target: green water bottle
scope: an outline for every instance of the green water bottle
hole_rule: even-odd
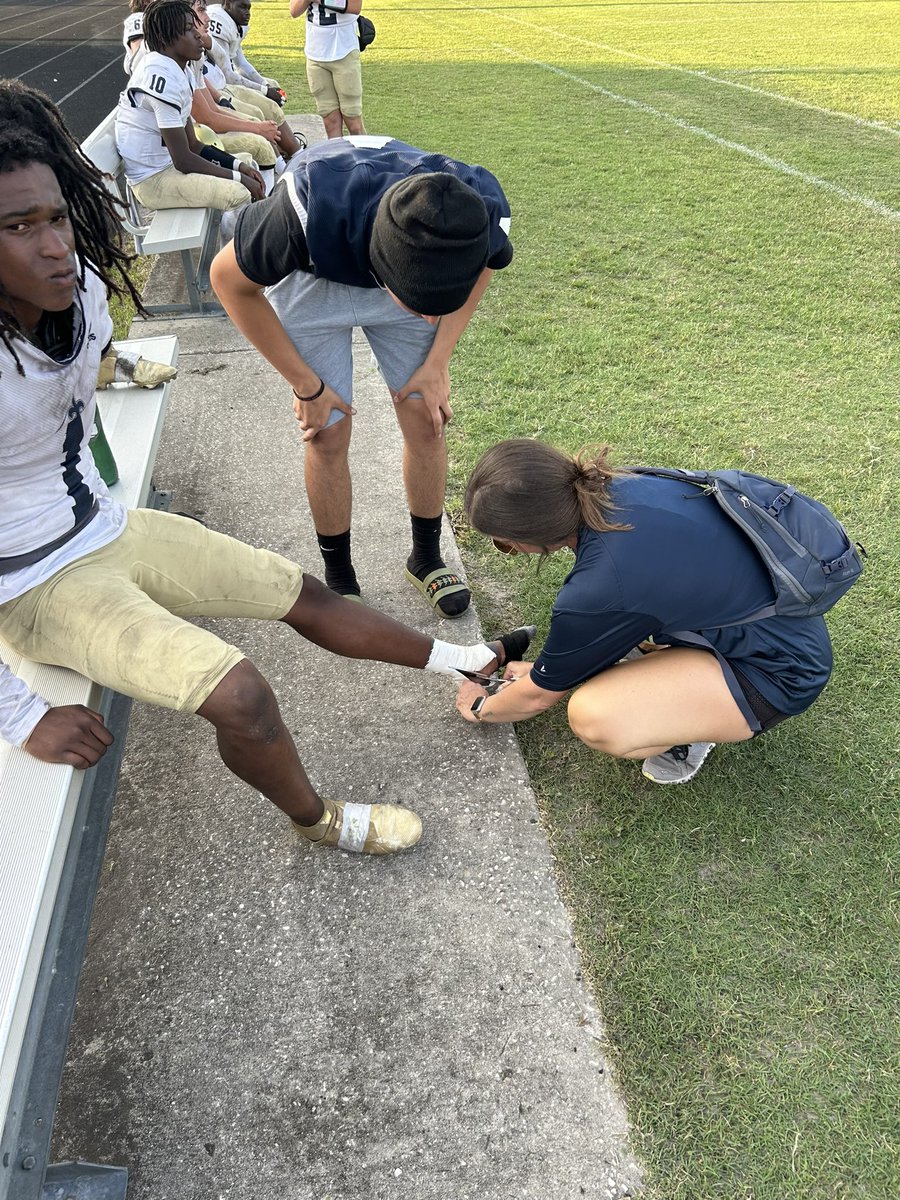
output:
[[[115,484],[119,478],[118,470],[115,459],[104,432],[99,407],[95,410],[94,424],[89,442],[92,454],[99,473],[106,485],[111,486]]]

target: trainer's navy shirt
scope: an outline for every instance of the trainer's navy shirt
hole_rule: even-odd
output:
[[[728,663],[737,668],[775,709],[789,715],[806,710],[828,681],[832,660],[830,640],[823,617],[799,618],[777,617],[724,629],[774,601],[774,591],[768,571],[749,540],[712,499],[678,481],[643,475],[617,478],[611,486],[612,520],[632,529],[599,533],[583,526],[578,540],[575,565],[562,586],[553,607],[549,636],[530,676],[538,687],[564,692],[601,672],[650,635],[665,643],[667,632],[688,631],[702,634]]]
[[[440,154],[426,152],[394,139],[366,136],[328,140],[296,155],[268,199],[245,207],[238,217],[234,240],[237,263],[244,275],[260,286],[274,286],[297,269],[337,283],[368,289],[381,286],[372,271],[369,255],[371,232],[379,202],[390,186],[412,175],[433,172],[451,173],[478,193],[486,205],[490,222],[490,249],[487,267],[497,270],[506,267],[514,254],[508,236],[511,211],[497,179],[483,167],[467,165]]]

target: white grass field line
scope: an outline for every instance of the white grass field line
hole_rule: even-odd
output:
[[[91,82],[117,62],[121,62],[122,54],[117,51],[116,56],[86,79],[57,100],[53,102],[58,106],[62,104]]]
[[[25,42],[15,43],[3,50],[0,50],[0,56],[21,50],[25,47],[36,43],[42,40],[46,37],[57,37],[59,33],[65,30],[70,29],[94,19],[95,13],[90,13],[89,15],[74,21],[68,23],[67,25],[59,26]]]
[[[747,92],[834,118],[847,121],[860,127],[875,129],[900,138],[900,128],[887,122],[868,119],[839,110],[832,110],[801,99],[774,92],[748,84],[714,75],[707,71],[681,66],[580,36],[559,31],[519,17],[501,14],[505,21],[535,30],[544,36],[551,35],[566,41],[605,51],[627,59],[701,79],[706,82]],[[476,11],[489,12],[496,17],[497,11],[482,9]]]
[[[831,181],[811,174],[744,144],[725,139],[712,132],[638,100],[618,94],[562,68],[530,57],[500,43],[483,39],[491,47],[521,61],[550,72],[579,85],[616,103],[625,105],[637,111],[661,120],[695,136],[701,137],[723,148],[737,152],[771,169],[834,195],[845,201],[861,206],[876,214],[893,222],[900,222],[900,211],[873,198],[849,190]]]

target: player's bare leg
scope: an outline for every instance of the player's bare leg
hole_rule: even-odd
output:
[[[308,779],[292,739],[283,722],[275,697],[265,679],[249,660],[242,660],[228,673],[197,712],[214,726],[220,755],[231,771],[264,795],[295,821],[311,826],[322,817],[324,809],[322,801]]]
[[[320,797],[308,779],[293,741],[284,724],[271,688],[253,665],[245,659],[230,670],[198,712],[215,727],[220,756],[229,769],[290,816],[300,836],[314,844],[380,856],[413,847],[421,837],[421,821],[413,811],[393,805],[352,804]],[[336,597],[337,602],[362,609]]]
[[[341,533],[350,527],[352,504],[352,486],[348,458],[352,427],[352,418],[347,417],[322,430],[310,441],[305,443],[304,471],[308,500],[317,532],[329,534]]]
[[[339,109],[337,109],[322,118],[327,139],[340,138],[343,134],[343,116]]]
[[[425,594],[439,616],[458,617],[468,608],[471,596],[462,579],[445,567],[440,548],[440,529],[443,513],[447,476],[447,448],[445,435],[435,436],[433,422],[423,402],[411,398],[394,407],[403,437],[403,476],[410,513],[419,521],[413,520],[414,549],[407,562],[408,579],[422,592],[422,587],[414,583],[437,579],[433,586],[439,589],[433,596],[426,589]]]

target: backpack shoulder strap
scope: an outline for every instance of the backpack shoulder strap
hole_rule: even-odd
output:
[[[692,484],[704,490],[711,488],[714,482],[714,472],[697,471],[669,468],[662,468],[642,466],[630,466],[623,469],[629,474],[646,475]]]

